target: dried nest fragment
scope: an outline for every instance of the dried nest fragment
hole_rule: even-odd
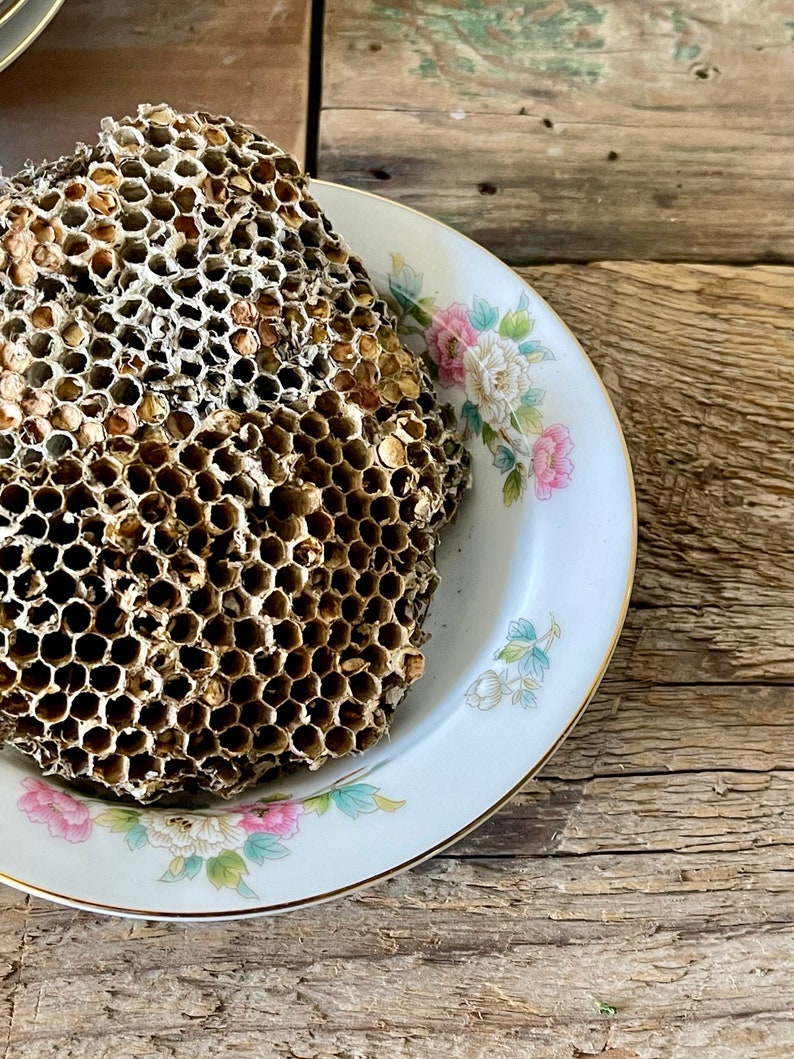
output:
[[[365,273],[313,201],[296,161],[261,136],[227,119],[144,105],[133,120],[104,121],[98,145],[19,175],[0,189],[0,734],[51,773],[95,784],[145,802],[164,793],[210,791],[227,797],[303,762],[315,769],[329,759],[368,748],[382,735],[398,702],[423,670],[421,623],[438,580],[433,559],[438,531],[456,512],[469,467],[449,408],[439,405],[420,362],[400,345],[386,309]]]

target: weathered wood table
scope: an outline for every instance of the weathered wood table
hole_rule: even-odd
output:
[[[781,1059],[794,1045],[790,991],[794,962],[794,268],[792,92],[794,88],[794,10],[786,0],[528,0],[506,5],[482,0],[326,0],[324,36],[316,22],[312,55],[309,0],[204,0],[176,7],[161,0],[71,0],[31,51],[0,77],[0,160],[10,171],[28,155],[53,154],[90,135],[101,113],[129,109],[143,96],[234,112],[300,151],[308,138],[310,163],[320,175],[395,197],[454,224],[514,264],[570,324],[601,371],[624,426],[636,476],[640,533],[636,584],[625,632],[602,687],[567,745],[506,809],[452,850],[406,875],[334,904],[271,920],[184,926],[104,919],[0,890],[0,1037],[8,1059],[241,1055],[320,1059],[452,1056],[498,1059],[680,1059]]]

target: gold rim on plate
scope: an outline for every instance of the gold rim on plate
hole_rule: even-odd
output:
[[[24,34],[21,40],[14,41],[12,36],[8,51],[4,51],[3,37],[7,35],[14,29],[15,23],[12,19],[18,17],[22,9],[26,7],[30,0],[11,0],[11,6],[4,12],[0,12],[0,71],[4,70],[24,52],[43,31],[55,16],[66,0],[50,0],[49,4],[44,5],[39,18]],[[23,14],[30,14],[29,10]]]

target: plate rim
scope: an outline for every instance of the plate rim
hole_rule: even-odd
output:
[[[621,424],[603,380],[583,347],[556,310],[511,266],[467,235],[415,208],[366,190],[337,182],[311,178],[308,186],[324,186],[370,198],[382,204],[412,213],[466,242],[499,266],[506,268],[537,298],[541,300],[582,356],[585,365],[596,383],[614,425],[624,462],[631,519],[630,551],[620,608],[605,654],[583,697],[560,734],[537,762],[494,803],[457,831],[396,865],[349,884],[306,897],[253,907],[206,911],[146,911],[125,906],[78,898],[22,881],[0,869],[0,882],[20,891],[68,906],[109,915],[158,921],[221,921],[264,917],[322,904],[343,896],[355,893],[412,869],[447,849],[475,830],[507,804],[526,783],[533,778],[558,751],[577,725],[601,683],[618,643],[627,615],[636,569],[638,534],[638,515],[635,483],[630,456]],[[65,0],[56,0],[57,9]]]
[[[0,53],[0,72],[4,71],[19,58],[44,30],[53,19],[65,2],[65,0],[50,0],[50,6],[46,9],[37,23],[21,40],[11,46],[11,50],[7,54]],[[12,16],[17,16],[27,5],[30,0],[19,0],[0,21],[0,28],[7,23],[13,25],[9,20]]]
[[[3,8],[0,8],[0,28],[20,11],[29,0],[10,0],[9,4]]]

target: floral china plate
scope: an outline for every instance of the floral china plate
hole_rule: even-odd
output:
[[[426,674],[399,707],[389,737],[365,753],[206,808],[141,808],[89,798],[46,778],[11,749],[0,752],[0,879],[21,889],[78,907],[148,918],[222,918],[271,913],[322,901],[388,877],[446,847],[494,812],[548,759],[579,717],[605,671],[625,615],[635,562],[636,516],[630,465],[616,415],[592,365],[558,317],[514,272],[472,242],[426,216],[366,193],[317,181],[313,187],[318,201],[364,263],[397,317],[405,341],[424,357],[438,385],[456,409],[473,458],[473,485],[438,551],[442,581],[427,621]]]

